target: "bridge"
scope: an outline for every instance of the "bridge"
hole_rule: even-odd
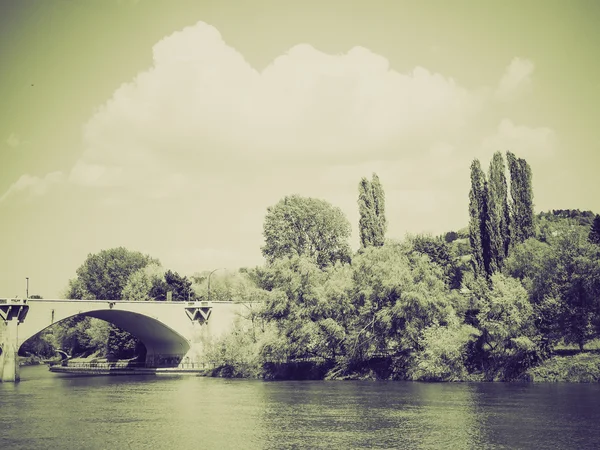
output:
[[[240,303],[216,301],[207,302],[163,301],[85,300],[8,299],[0,297],[0,381],[11,382],[20,380],[19,373],[18,352],[21,345],[27,340],[55,323],[74,316],[85,316],[105,320],[132,334],[142,341],[146,348],[145,367],[176,367],[183,362],[197,362],[201,359],[204,345],[209,341],[222,335],[233,329],[236,322],[242,319],[244,305]]]

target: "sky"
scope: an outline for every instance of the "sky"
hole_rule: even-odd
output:
[[[343,210],[352,226],[352,247],[358,248],[358,182],[376,171],[385,191],[389,238],[401,239],[408,233],[442,233],[468,226],[469,164],[477,157],[486,168],[494,151],[510,151],[527,160],[532,168],[535,210],[578,209],[599,212],[600,124],[600,1],[395,1],[169,0],[0,0],[0,297],[24,296],[28,276],[30,293],[57,299],[88,254],[119,246],[149,254],[180,274],[262,265],[263,221],[268,207],[293,194],[324,199]]]

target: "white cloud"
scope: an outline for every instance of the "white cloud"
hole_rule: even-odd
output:
[[[14,149],[18,147],[22,144],[20,137],[13,132],[9,135],[5,141],[6,143],[9,147]]]
[[[357,222],[356,194],[359,178],[378,172],[389,200],[390,236],[401,236],[405,230],[424,222],[443,229],[447,222],[462,224],[466,216],[465,199],[468,194],[469,164],[484,139],[481,124],[493,118],[494,97],[500,92],[507,96],[527,84],[534,66],[524,60],[513,60],[496,92],[492,86],[469,89],[450,78],[418,66],[404,74],[392,69],[387,59],[359,46],[343,54],[329,55],[305,44],[294,46],[261,71],[254,69],[239,52],[225,44],[217,30],[201,22],[162,39],[153,47],[153,66],[116,90],[110,99],[95,112],[83,129],[83,153],[65,177],[75,187],[103,189],[99,201],[116,212],[157,225],[164,222],[186,229],[173,234],[179,239],[193,235],[198,248],[185,250],[190,265],[212,265],[212,255],[198,253],[203,248],[217,248],[234,254],[213,256],[227,264],[251,247],[255,251],[261,244],[260,231],[266,208],[285,195],[295,193],[323,198],[341,207],[354,226]],[[483,143],[495,151],[509,144],[520,154],[516,146],[526,144],[532,151],[543,147],[545,129],[527,129],[505,121]],[[443,212],[443,220],[434,218],[434,211]],[[150,212],[156,202],[158,211]]]
[[[46,175],[42,178],[27,174],[23,175],[14,183],[8,189],[0,198],[0,203],[10,196],[21,191],[28,191],[34,195],[43,195],[49,188],[52,185],[63,181],[64,177],[62,172],[56,171],[58,172],[53,172]]]
[[[496,100],[504,101],[508,101],[513,99],[520,93],[531,87],[531,79],[535,67],[533,62],[528,59],[514,58],[509,65],[500,81],[495,93]]]
[[[498,151],[511,151],[522,157],[548,157],[555,153],[558,142],[557,135],[553,129],[545,127],[540,127],[534,128],[521,125],[515,125],[510,119],[503,119],[499,124],[494,134],[483,139],[482,143],[482,147],[486,153]]]
[[[180,173],[183,178],[225,169],[237,170],[266,164],[333,164],[374,159],[395,159],[428,151],[430,137],[450,138],[463,130],[481,106],[481,99],[451,79],[419,67],[405,74],[392,70],[385,58],[361,47],[356,47],[342,55],[328,55],[304,44],[296,46],[277,58],[261,72],[252,68],[236,50],[226,45],[217,30],[201,22],[163,39],[153,47],[154,65],[130,83],[122,85],[88,122],[84,131],[85,152],[70,174],[70,181],[89,186],[128,186],[141,194],[158,173]]]

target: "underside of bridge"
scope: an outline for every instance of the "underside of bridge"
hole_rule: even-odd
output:
[[[113,324],[138,338],[144,345],[146,349],[145,367],[176,367],[190,348],[190,342],[180,334],[159,321],[149,316],[128,311],[113,309],[103,309],[101,310],[89,311],[76,315],[100,319]]]
[[[87,312],[83,315],[103,320],[112,323],[118,327],[130,333],[142,341],[145,346],[147,351],[146,358],[146,366],[151,367],[177,366],[188,351],[190,347],[189,341],[184,337],[159,321],[148,316],[127,311],[117,310],[98,310]]]

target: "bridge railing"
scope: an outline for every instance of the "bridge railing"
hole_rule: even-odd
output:
[[[180,369],[212,369],[216,368],[214,363],[200,362],[183,362],[178,365],[179,370]]]
[[[63,361],[62,363],[58,363],[55,365],[61,365],[67,367],[81,368],[90,369],[109,369],[124,368],[145,367],[145,362],[127,362],[129,361],[121,362],[75,362]]]

